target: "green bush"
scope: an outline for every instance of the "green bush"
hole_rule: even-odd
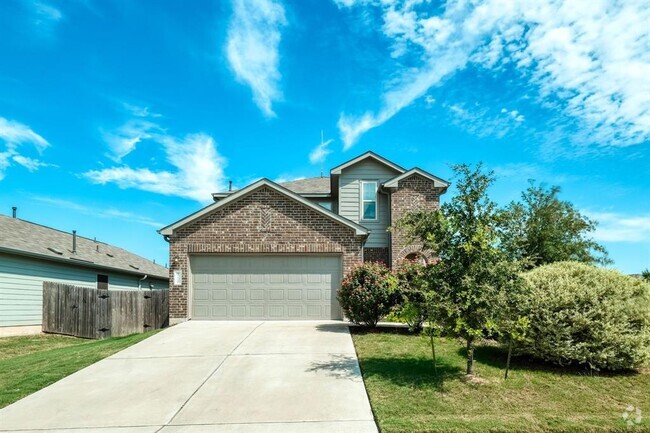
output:
[[[532,355],[560,365],[578,364],[588,366],[593,369],[620,370],[640,367],[650,360],[650,285],[636,278],[625,276],[616,271],[608,270],[574,262],[560,262],[537,268],[524,274],[528,292],[521,306],[522,314],[529,318],[530,326],[527,331],[527,340],[523,346],[524,351]]]
[[[397,291],[396,302],[394,313],[397,318],[408,325],[412,332],[420,332],[427,317],[427,313],[426,297],[424,291],[426,286],[425,275],[425,265],[416,260],[410,260],[406,259],[399,262],[394,271],[394,274],[397,279]]]
[[[386,266],[378,262],[366,262],[353,268],[343,280],[341,288],[338,293],[337,298],[346,317],[353,323],[372,327],[376,326],[378,321],[389,313],[395,302],[395,289],[398,282]]]

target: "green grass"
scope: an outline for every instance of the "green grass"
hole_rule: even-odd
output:
[[[363,332],[353,329],[353,338],[373,410],[382,433],[415,432],[622,432],[650,431],[650,375],[647,371],[636,373],[590,375],[588,371],[562,368],[515,357],[507,382],[503,378],[506,354],[502,348],[488,345],[481,345],[475,353],[477,380],[467,380],[464,374],[465,362],[463,346],[458,340],[437,338],[438,373],[439,379],[435,379],[428,340],[421,336],[408,335],[394,331]],[[630,427],[625,426],[622,415],[628,405],[639,407],[643,412],[644,418],[641,424]]]
[[[89,340],[57,335],[44,334],[33,336],[9,337],[0,339],[0,408],[8,405],[77,371],[100,360],[149,337],[158,331],[153,331],[148,333],[101,340]]]

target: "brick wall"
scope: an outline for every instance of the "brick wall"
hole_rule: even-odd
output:
[[[439,198],[444,189],[436,188],[432,181],[416,173],[398,182],[398,188],[391,195],[391,218],[394,223],[402,218],[405,214],[411,211],[425,210],[433,210],[439,207]],[[409,244],[406,238],[401,234],[399,230],[394,230],[391,234],[391,254],[392,266],[395,266],[398,261],[404,258],[411,253],[415,253],[421,251],[421,245],[417,244]]]
[[[197,221],[175,230],[170,239],[170,274],[176,269],[183,271],[182,285],[178,286],[171,285],[169,295],[170,319],[188,318],[188,294],[189,256],[194,253],[237,254],[273,253],[284,254],[340,254],[343,259],[343,274],[361,261],[361,247],[362,237],[355,235],[354,229],[337,222],[270,188],[263,186],[244,197],[204,216]]]
[[[381,262],[389,266],[389,248],[383,247],[385,248],[377,247],[369,247],[363,249],[363,257],[364,261]]]

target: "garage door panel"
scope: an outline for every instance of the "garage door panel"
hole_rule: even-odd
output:
[[[288,289],[287,292],[287,299],[291,301],[299,301],[303,298],[301,289]]]
[[[264,291],[263,289],[250,289],[250,300],[253,301],[265,300]]]
[[[209,300],[210,296],[210,290],[206,289],[196,289],[195,292],[195,300],[200,301],[205,300]]]
[[[212,305],[211,308],[212,317],[220,319],[225,319],[228,317],[228,313],[227,306],[223,305]],[[202,316],[196,316],[199,317],[204,317]]]
[[[335,298],[335,293],[341,278],[341,257],[331,256],[209,256],[192,256],[190,261],[192,288],[192,319],[234,319],[340,319],[340,309]]]
[[[216,301],[225,300],[227,299],[227,291],[224,289],[220,289],[216,288],[218,289],[212,289],[211,292],[211,299]]]

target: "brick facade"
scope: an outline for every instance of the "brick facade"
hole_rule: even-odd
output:
[[[363,248],[363,257],[364,261],[382,262],[388,266],[390,261],[389,258],[389,248],[373,247]]]
[[[170,319],[174,322],[188,317],[188,296],[189,260],[190,254],[255,254],[262,253],[285,254],[336,254],[342,256],[344,274],[361,261],[363,237],[356,235],[354,229],[337,222],[266,186],[262,187],[239,199],[220,208],[185,226],[176,229],[170,237],[170,282],[174,270],[182,270],[182,284],[178,286],[170,285],[169,300]]]
[[[441,188],[436,188],[432,181],[416,173],[398,182],[398,188],[391,195],[391,216],[392,222],[396,222],[410,211],[422,211],[433,210],[439,207],[439,195],[445,191]],[[404,259],[407,255],[420,252],[423,246],[416,244],[409,244],[405,236],[397,230],[391,231],[391,259],[393,268],[398,261]]]

